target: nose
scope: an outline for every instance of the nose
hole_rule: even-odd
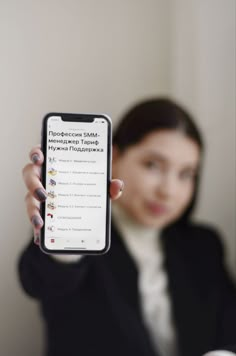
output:
[[[168,173],[166,174],[164,174],[161,179],[158,183],[156,191],[157,191],[157,195],[162,198],[165,199],[175,196],[178,191],[177,182],[177,180],[174,174]]]

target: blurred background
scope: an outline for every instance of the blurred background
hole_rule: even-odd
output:
[[[28,158],[29,149],[40,141],[41,118],[49,111],[80,112],[100,112],[109,114],[115,123],[124,111],[137,101],[151,96],[166,95],[182,104],[193,114],[207,141],[207,150],[199,204],[195,215],[195,219],[215,225],[222,233],[225,243],[227,265],[236,277],[235,176],[235,99],[236,95],[235,82],[235,0],[99,0],[43,0],[39,1],[21,0],[0,0],[0,43],[1,47],[0,68],[1,168],[2,201],[0,251],[0,279],[1,283],[0,302],[1,319],[0,326],[0,355],[5,356],[41,356],[43,341],[43,326],[36,302],[25,295],[19,285],[16,269],[18,256],[31,236],[31,228],[25,212],[24,201],[25,189],[22,182],[21,171]]]

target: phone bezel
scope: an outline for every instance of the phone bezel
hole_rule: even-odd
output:
[[[107,168],[106,191],[106,214],[105,247],[101,250],[90,250],[76,249],[66,250],[48,249],[45,245],[45,231],[44,224],[40,232],[40,242],[39,246],[42,251],[47,254],[86,255],[100,255],[104,254],[109,250],[111,242],[110,232],[111,228],[111,201],[109,192],[109,188],[111,180],[111,170],[112,148],[112,122],[109,116],[105,114],[81,113],[70,113],[50,112],[43,118],[41,138],[41,145],[42,151],[44,155],[44,162],[42,166],[41,178],[44,188],[46,183],[46,178],[47,144],[47,138],[48,134],[47,125],[48,119],[52,116],[59,116],[65,121],[84,122],[88,121],[89,122],[94,121],[91,119],[97,118],[101,118],[105,119],[108,125],[107,155]],[[40,212],[43,219],[45,218],[45,207],[46,201],[40,204]]]

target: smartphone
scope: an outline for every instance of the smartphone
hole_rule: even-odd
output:
[[[49,113],[44,117],[42,127],[42,149],[44,156],[44,163],[42,169],[42,182],[47,192],[47,200],[41,204],[41,213],[44,221],[44,225],[41,231],[40,246],[43,252],[57,254],[103,254],[107,252],[110,246],[110,216],[111,206],[109,194],[109,186],[111,178],[111,156],[112,124],[109,116],[102,114]]]

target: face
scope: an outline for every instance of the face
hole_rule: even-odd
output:
[[[113,177],[124,180],[125,186],[122,196],[117,202],[136,222],[149,227],[163,228],[178,219],[188,206],[192,198],[195,186],[195,179],[198,169],[200,157],[200,151],[197,143],[177,131],[167,130],[163,130],[153,132],[145,136],[142,141],[129,147],[121,154],[115,146],[113,149]]]

